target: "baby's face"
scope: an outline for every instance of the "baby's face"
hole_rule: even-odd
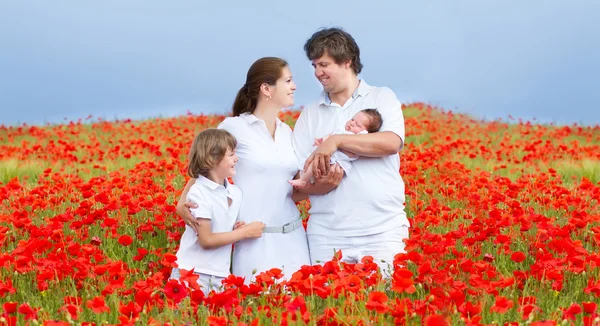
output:
[[[352,119],[347,122],[345,126],[345,130],[353,133],[357,134],[362,131],[367,129],[370,123],[370,119],[365,113],[361,112],[358,112]]]

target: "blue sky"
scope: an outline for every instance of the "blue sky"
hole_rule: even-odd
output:
[[[545,122],[600,124],[600,41],[600,1],[568,1],[546,0],[516,1],[376,1],[370,2],[349,0],[274,2],[237,1],[158,1],[154,0],[54,1],[1,0],[0,8],[0,124],[58,122],[90,115],[107,119],[178,115],[186,112],[227,113],[252,61],[263,56],[279,56],[288,60],[297,83],[296,105],[316,102],[321,89],[303,52],[304,40],[322,26],[342,26],[359,42],[364,69],[361,75],[369,84],[391,87],[402,102],[421,101],[486,119],[517,117]]]

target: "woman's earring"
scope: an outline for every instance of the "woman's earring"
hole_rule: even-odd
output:
[[[270,100],[271,98],[270,94],[267,99]]]

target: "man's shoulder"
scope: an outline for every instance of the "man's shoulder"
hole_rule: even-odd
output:
[[[310,114],[314,112],[318,112],[321,105],[319,102],[314,102],[303,106],[301,114]]]
[[[397,98],[396,93],[390,88],[386,86],[371,86],[370,93],[370,94],[379,98],[381,97],[390,98]]]
[[[370,93],[367,95],[371,98],[367,100],[372,105],[377,107],[378,109],[386,111],[386,109],[401,107],[401,103],[395,92],[391,88],[384,86],[372,86]]]

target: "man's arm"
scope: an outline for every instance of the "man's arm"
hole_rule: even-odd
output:
[[[304,167],[305,172],[314,160],[313,169],[313,173],[317,178],[329,173],[330,157],[336,150],[341,149],[348,151],[360,156],[373,157],[378,157],[396,154],[401,149],[403,144],[401,138],[394,132],[386,131],[363,135],[333,135],[316,148],[306,161]]]
[[[403,148],[404,144],[405,134],[404,119],[402,111],[402,106],[393,91],[388,88],[381,88],[377,97],[377,101],[376,105],[377,109],[382,116],[383,122],[379,132],[363,135],[334,135],[322,143],[311,155],[306,161],[304,167],[305,171],[314,160],[313,168],[313,172],[315,176],[319,177],[329,172],[329,160],[331,155],[340,148],[352,152],[361,156],[374,157],[378,157],[396,154]]]
[[[396,154],[399,152],[403,145],[402,140],[397,134],[389,131],[385,131],[363,135],[348,135],[342,134],[333,136],[335,148],[351,152],[361,156],[374,157],[378,157]]]
[[[292,141],[295,153],[299,161],[308,156],[313,148],[314,136],[310,131],[310,121],[309,116],[310,108],[306,107],[301,113],[294,127]],[[305,195],[322,195],[326,194],[337,187],[339,185],[344,174],[343,170],[338,164],[339,170],[331,168],[331,173],[321,176],[315,178],[315,183],[311,184],[307,187],[302,189],[294,189],[294,192],[298,192]],[[298,193],[292,198],[303,198]],[[329,161],[327,161],[328,165],[329,167]]]

